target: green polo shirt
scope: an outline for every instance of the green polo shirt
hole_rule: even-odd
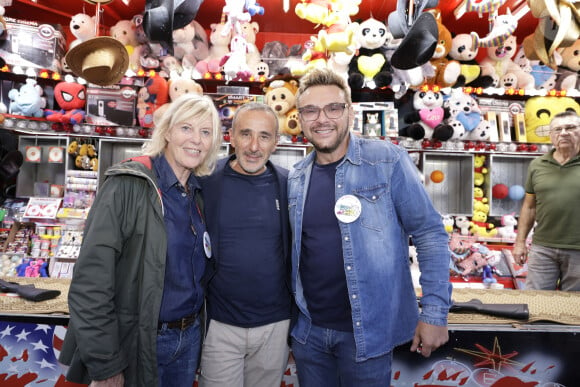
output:
[[[533,243],[548,247],[580,250],[580,154],[561,166],[553,157],[554,149],[548,153],[533,160],[530,164],[525,188],[527,193],[536,195],[536,224],[533,236]]]

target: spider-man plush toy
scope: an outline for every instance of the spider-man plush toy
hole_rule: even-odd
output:
[[[85,118],[86,90],[85,86],[78,83],[65,81],[57,84],[54,89],[54,97],[61,110],[45,110],[45,115],[46,119],[53,122],[57,122],[74,124],[81,123]]]

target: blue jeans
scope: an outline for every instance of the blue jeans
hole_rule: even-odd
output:
[[[159,381],[159,387],[189,387],[193,386],[199,364],[201,345],[201,337],[200,322],[198,317],[195,323],[185,330],[163,328],[158,331],[157,340],[157,361]]]
[[[335,387],[339,386],[350,387],[390,387],[391,375],[392,352],[361,362],[355,362],[356,351],[353,333],[323,328],[313,325],[305,344],[301,344],[293,339],[292,344],[292,351],[296,364],[300,387]]]

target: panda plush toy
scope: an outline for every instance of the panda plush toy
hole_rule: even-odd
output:
[[[349,76],[348,81],[351,89],[362,89],[363,87],[374,88],[379,88],[390,85],[392,78],[392,69],[385,53],[385,44],[393,38],[385,24],[373,18],[369,18],[361,23],[358,28],[356,37],[359,48],[357,53],[351,60],[349,66]]]
[[[412,108],[410,112],[404,116],[404,122],[409,126],[403,126],[399,131],[399,136],[410,137],[416,140],[424,139],[434,139],[444,141],[450,139],[453,135],[453,128],[444,122],[449,114],[443,106],[444,102],[443,94],[439,91],[435,91],[424,88],[414,92],[412,100]]]
[[[473,39],[470,34],[462,33],[453,36],[452,41],[451,49],[448,54],[449,58],[457,61],[460,63],[461,73],[458,78],[458,84],[462,84],[465,86],[486,88],[492,86],[494,82],[493,77],[489,75],[482,75],[481,67],[476,60],[479,51],[478,47],[473,45]]]

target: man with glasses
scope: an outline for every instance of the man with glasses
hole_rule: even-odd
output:
[[[290,217],[292,232],[292,285],[299,312],[292,330],[292,345],[300,387],[343,386],[388,386],[391,379],[392,350],[396,346],[412,340],[410,350],[426,356],[448,341],[447,318],[450,300],[448,236],[441,221],[416,173],[416,168],[405,150],[387,141],[363,139],[350,133],[354,120],[350,91],[343,78],[329,70],[314,69],[301,78],[297,98],[300,123],[314,150],[290,172],[288,189]],[[409,235],[417,248],[422,276],[422,309],[419,313],[409,267]]]
[[[550,124],[550,139],[554,147],[550,152],[535,159],[530,163],[525,187],[526,193],[520,213],[517,236],[513,250],[514,259],[522,263],[528,262],[528,272],[525,285],[526,289],[580,291],[580,117],[575,111],[567,111],[555,115]],[[536,221],[532,242],[528,254],[526,239]]]

